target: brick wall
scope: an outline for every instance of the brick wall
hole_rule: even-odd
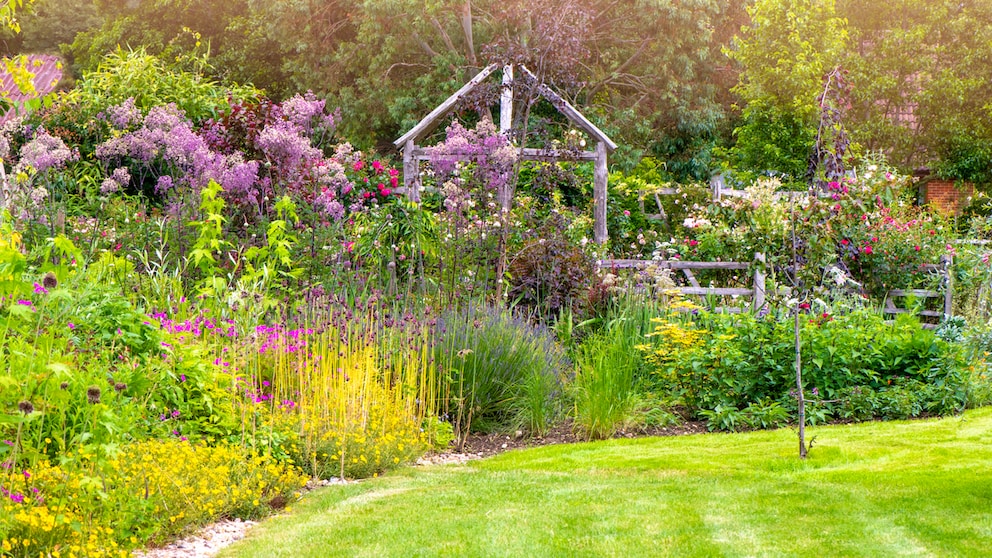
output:
[[[940,180],[931,180],[925,184],[923,202],[943,212],[951,214],[958,214],[969,203],[969,199],[974,193],[974,185],[967,183],[957,186],[954,181]]]

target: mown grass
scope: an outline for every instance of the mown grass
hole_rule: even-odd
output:
[[[322,490],[309,495],[288,514],[269,520],[254,530],[249,538],[223,552],[222,556],[728,556],[984,556],[992,546],[992,407],[938,420],[832,426],[813,429],[816,440],[809,460],[800,462],[793,430],[610,441],[517,451],[464,466],[437,466],[405,470],[384,478]]]

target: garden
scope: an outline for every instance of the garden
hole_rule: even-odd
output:
[[[625,142],[613,153],[607,177],[587,155],[602,132],[548,88],[587,87],[561,72],[589,53],[562,21],[533,28],[532,44],[557,45],[554,56],[517,51],[492,36],[496,85],[465,98],[407,159],[390,146],[399,134],[353,83],[332,95],[255,86],[219,70],[247,64],[220,35],[216,55],[199,31],[183,27],[166,47],[144,39],[91,56],[112,28],[81,30],[72,48],[81,67],[73,84],[8,112],[0,136],[0,556],[120,556],[173,541],[221,519],[279,516],[235,554],[268,555],[308,546],[297,537],[325,540],[319,553],[401,555],[413,544],[427,554],[635,554],[681,554],[852,553],[865,532],[843,516],[857,505],[885,536],[868,553],[981,554],[982,529],[970,520],[956,530],[930,519],[945,512],[962,516],[983,497],[973,469],[984,467],[992,389],[992,275],[980,143],[958,143],[934,165],[978,189],[968,208],[950,212],[921,200],[916,170],[891,149],[857,141],[849,78],[828,69],[811,79],[796,66],[791,77],[815,81],[807,107],[777,121],[760,48],[772,49],[757,22],[730,57],[743,68],[734,94],[748,103],[730,140],[697,131],[710,146],[698,152],[666,127],[649,149],[637,138],[655,117],[583,106],[592,120]],[[563,435],[582,443],[515,452],[457,467],[409,468],[424,456],[471,452],[482,439],[498,437],[524,447]],[[777,514],[800,513],[804,496],[816,493],[839,536],[786,543]],[[513,520],[487,535],[465,517],[522,511],[519,521],[543,525],[511,537]],[[443,510],[452,538],[434,538],[428,525],[400,525],[428,508]],[[941,510],[917,501],[936,497],[928,480],[967,479]],[[887,470],[894,493],[868,503],[856,492],[875,485],[878,470]],[[30,27],[53,18],[38,0],[20,40],[37,40]],[[408,97],[403,132],[431,110]],[[614,512],[627,509],[617,494],[635,494],[636,529]],[[756,22],[779,3],[767,0],[741,13]],[[680,431],[723,432],[726,436],[649,437]],[[332,526],[314,536],[305,518],[322,517]],[[391,526],[380,543],[366,531],[380,520]],[[604,212],[593,185],[608,178]],[[753,522],[750,533],[731,534],[731,522]],[[562,516],[570,526],[558,533],[546,518]],[[329,478],[360,482],[315,490]],[[696,518],[680,527],[667,518],[674,513]],[[381,14],[361,12],[368,32]],[[564,2],[568,14],[589,14],[574,2]],[[277,82],[310,85],[291,72]],[[463,542],[492,536],[491,549]],[[783,123],[797,126],[778,148]],[[737,492],[768,495],[734,503]],[[900,547],[897,530],[917,537]],[[788,149],[806,159],[789,167]]]

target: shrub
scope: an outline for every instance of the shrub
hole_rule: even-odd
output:
[[[559,233],[548,231],[548,234],[527,242],[510,258],[509,271],[509,297],[517,304],[535,311],[541,316],[549,319],[556,316],[564,309],[580,309],[592,284],[593,272],[592,262],[580,247],[573,244]]]
[[[253,455],[240,447],[224,445],[212,447],[173,440],[150,440],[121,446],[114,454],[103,455],[85,449],[64,455],[59,466],[43,461],[0,482],[0,537],[5,555],[30,556],[55,552],[93,556],[127,555],[123,550],[152,542],[160,542],[219,517],[258,518],[295,500],[306,479],[294,467],[279,463],[268,457]]]
[[[268,403],[272,426],[289,437],[290,455],[307,473],[316,478],[365,478],[414,460],[426,450],[429,442],[421,430],[426,418],[435,415],[435,402],[427,394],[434,392],[435,376],[427,361],[428,348],[424,337],[409,346],[395,346],[387,353],[371,333],[378,329],[376,320],[363,324],[356,318],[352,323],[339,326],[330,325],[318,333],[311,329],[280,331],[262,338],[263,346],[254,345],[248,350],[274,353],[270,382],[259,368],[252,368],[250,359],[239,366],[240,372],[250,377],[252,384],[245,386],[251,405]]]
[[[891,418],[950,413],[960,409],[965,401],[967,380],[960,350],[923,327],[911,316],[900,316],[893,324],[886,324],[881,315],[864,309],[847,313],[806,315],[801,328],[803,377],[808,396],[823,418],[835,411],[843,418],[862,420],[870,417]],[[648,342],[640,347],[654,371],[652,378],[655,389],[693,414],[699,414],[718,427],[729,429],[780,424],[783,410],[795,414],[795,382],[792,316],[721,315],[702,312],[697,315],[670,315],[659,317]],[[840,404],[817,404],[821,398],[828,401],[841,400]]]
[[[520,427],[535,435],[543,433],[555,413],[556,395],[560,392],[566,357],[548,330],[535,326],[505,310],[474,307],[462,312],[449,312],[438,321],[434,356],[440,371],[439,390],[442,409],[451,420],[460,448],[470,431],[489,431],[501,428]]]

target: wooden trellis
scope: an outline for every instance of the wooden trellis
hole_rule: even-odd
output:
[[[607,223],[608,157],[618,146],[565,99],[541,83],[536,89],[537,93],[547,100],[575,126],[589,135],[595,146],[593,150],[586,150],[575,153],[560,153],[560,151],[518,147],[519,157],[524,160],[556,161],[567,160],[594,161],[594,240],[599,243],[605,243],[608,238]],[[461,100],[492,75],[498,66],[492,63],[481,71],[461,88],[439,105],[410,130],[395,141],[394,145],[403,151],[404,183],[403,192],[412,200],[419,201],[421,192],[420,163],[429,159],[426,150],[418,144],[441,123],[441,119],[449,115]],[[536,82],[536,76],[524,66],[503,66],[502,91],[500,101],[500,130],[505,133],[511,129],[513,116],[513,72],[518,69]],[[508,211],[512,202],[510,194],[505,187],[496,193],[502,209]]]

